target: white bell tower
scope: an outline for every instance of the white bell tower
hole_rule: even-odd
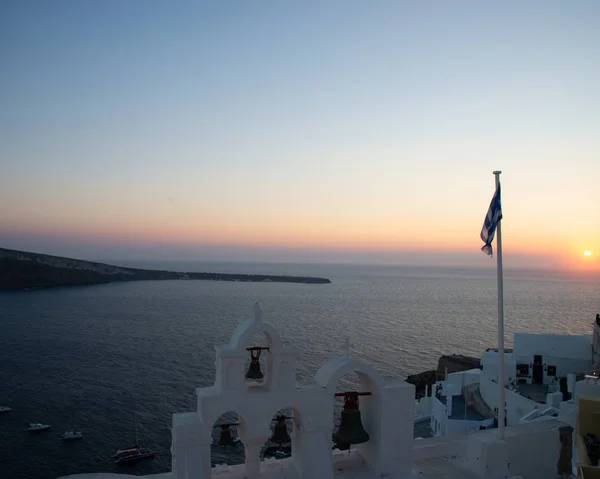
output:
[[[414,386],[405,382],[387,383],[374,368],[351,358],[349,341],[343,346],[343,356],[328,362],[320,368],[315,376],[313,385],[301,388],[296,386],[296,360],[298,352],[296,348],[284,345],[277,331],[262,319],[263,311],[257,302],[254,306],[254,317],[244,321],[237,327],[228,343],[216,347],[216,378],[213,387],[197,388],[197,412],[173,414],[172,445],[172,479],[209,479],[211,475],[211,451],[213,427],[224,413],[233,412],[238,415],[237,431],[245,451],[245,464],[242,476],[248,479],[258,479],[261,475],[260,451],[270,438],[273,420],[280,410],[290,410],[292,458],[284,460],[291,476],[301,479],[334,479],[334,455],[332,451],[333,414],[337,383],[346,373],[355,373],[359,378],[361,390],[369,394],[361,398],[359,406],[369,440],[355,448],[354,453],[364,465],[379,477],[393,475],[397,477],[409,477],[412,467]],[[245,369],[251,337],[258,333],[267,338],[264,347],[265,376],[263,383],[247,382]]]

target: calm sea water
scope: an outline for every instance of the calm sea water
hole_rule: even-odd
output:
[[[10,405],[14,411],[0,416],[0,477],[12,479],[28,478],[49,479],[81,472],[125,472],[136,475],[170,471],[171,413],[195,410],[195,387],[210,386],[214,379],[214,345],[226,342],[239,322],[252,315],[252,304],[260,299],[267,321],[277,327],[286,342],[300,348],[298,381],[306,384],[324,362],[340,353],[340,347],[346,337],[353,343],[353,357],[371,363],[387,377],[396,378],[435,367],[440,354],[457,353],[479,356],[484,348],[497,344],[495,271],[401,267],[229,264],[148,264],[142,265],[193,271],[247,272],[325,276],[333,280],[333,285],[184,281],[122,283],[0,294],[0,405]],[[600,304],[600,284],[597,279],[536,273],[505,273],[506,335],[509,346],[515,331],[587,334]],[[128,466],[115,466],[108,457],[117,449],[134,443],[134,410],[137,414],[140,435],[158,451],[157,459]],[[217,462],[242,461],[243,449],[224,450],[216,446],[212,454]],[[84,440],[64,444],[59,435],[73,425],[84,432]],[[25,432],[28,422],[51,423],[52,430],[35,435]]]

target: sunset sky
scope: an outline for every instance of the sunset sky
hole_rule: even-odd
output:
[[[280,2],[212,1],[40,1],[1,2],[0,12],[0,246],[95,259],[141,259],[384,262],[451,262],[486,266],[492,261],[481,252],[479,234],[494,188],[493,169],[502,169],[504,254],[507,265],[565,268],[600,272],[600,2],[590,1],[327,1]]]

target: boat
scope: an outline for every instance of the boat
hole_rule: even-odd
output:
[[[135,447],[124,450],[120,450],[120,454],[115,454],[115,463],[119,463],[130,462],[153,457],[155,456],[155,452],[149,448],[140,445]]]
[[[29,423],[29,427],[28,430],[33,432],[34,431],[40,431],[47,430],[51,428],[51,426],[47,424],[37,423]]]
[[[128,453],[140,447],[139,445],[135,445],[120,449],[110,457],[113,458],[113,459],[119,457],[120,455]]]
[[[121,464],[119,463],[131,462],[147,458],[151,458],[155,456],[155,452],[148,447],[140,443],[138,436],[137,420],[134,412],[134,417],[136,440],[135,446],[119,449],[112,457],[115,463]]]
[[[126,447],[127,448],[120,449],[112,456],[110,457],[115,458],[116,458],[120,456],[121,455],[127,454],[131,452],[140,448],[139,444],[134,446]]]
[[[80,439],[84,436],[81,432],[74,429],[70,430],[66,430],[61,439],[66,440],[75,440]]]
[[[0,406],[0,413],[3,413],[8,412],[12,410],[10,407],[4,406]]]

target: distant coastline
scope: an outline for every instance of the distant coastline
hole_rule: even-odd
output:
[[[330,280],[325,278],[302,276],[217,273],[203,272],[180,272],[122,267],[101,263],[43,254],[0,248],[0,290],[17,290],[38,289],[65,286],[101,284],[124,281],[163,280],[203,280],[253,282],[277,282],[315,284],[330,284]]]

